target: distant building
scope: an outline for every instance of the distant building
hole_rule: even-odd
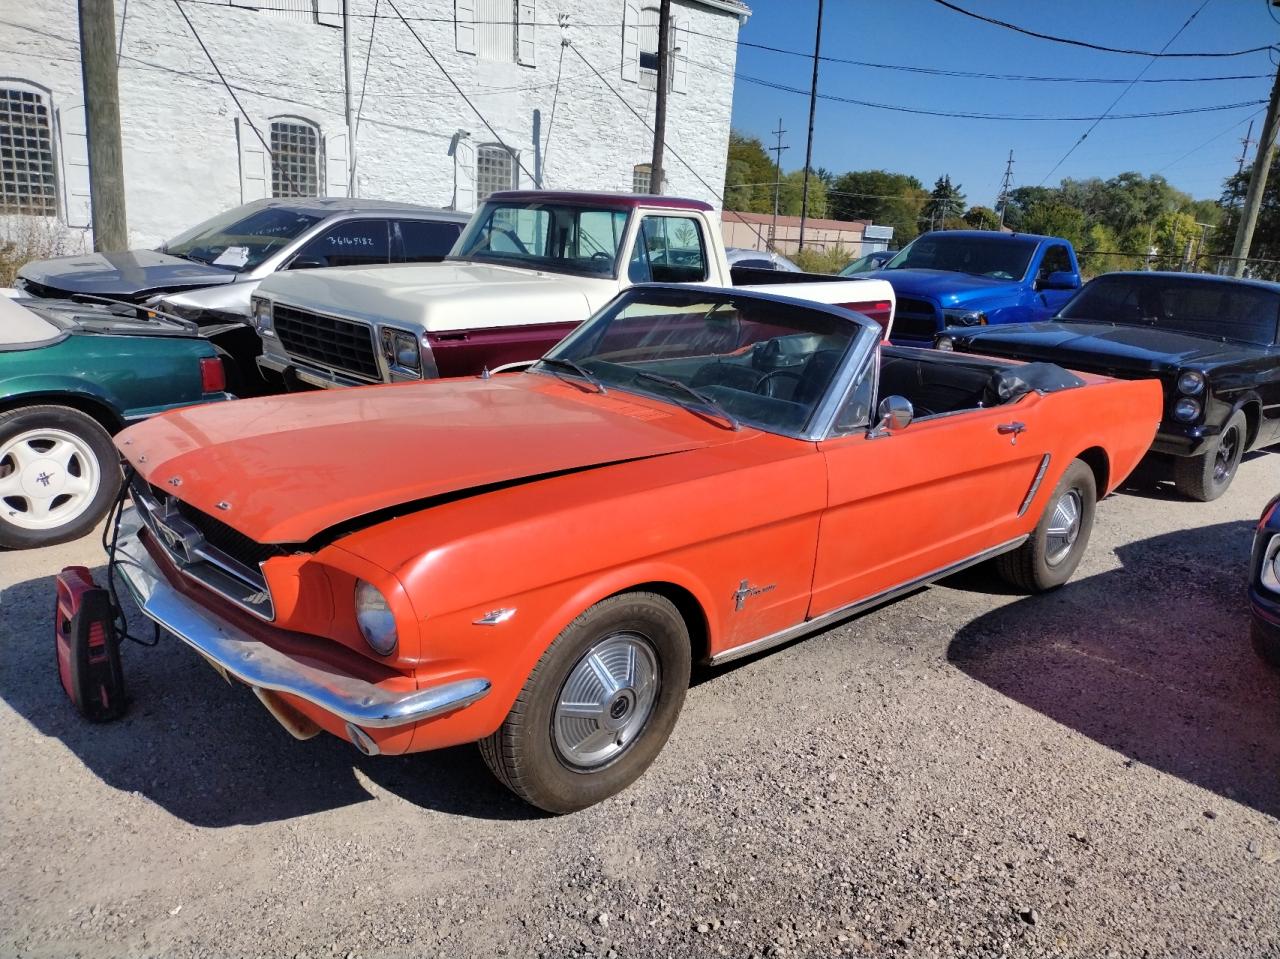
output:
[[[771,237],[773,248],[779,253],[790,255],[799,249],[800,216],[778,216],[776,236],[772,235],[775,220],[772,215],[725,210],[722,214],[722,232],[726,246],[764,250]],[[805,248],[822,251],[841,247],[853,257],[859,257],[871,252],[887,249],[892,240],[893,228],[875,225],[865,219],[851,221],[809,218],[805,222]]]
[[[342,0],[179,0],[116,0],[119,76],[128,222],[133,243],[152,245],[225,208],[263,196],[360,195],[470,210],[491,191],[516,187],[647,191],[657,66],[658,0],[588,0],[558,5],[542,0],[400,0],[408,26],[384,2],[349,0],[345,29]],[[91,217],[76,0],[0,0],[0,75],[0,216],[32,218],[84,235]],[[713,201],[724,178],[738,31],[751,11],[740,0],[677,0],[673,5],[665,192]],[[180,12],[185,10],[246,113],[245,117],[207,59]],[[350,59],[350,80],[344,79],[344,46]]]

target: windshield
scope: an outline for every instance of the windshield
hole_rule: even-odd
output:
[[[927,269],[1011,280],[1023,278],[1036,248],[1035,241],[1012,239],[1004,236],[978,237],[971,235],[948,235],[944,233],[931,233],[918,238],[907,246],[885,265],[882,269]]]
[[[592,378],[586,388],[617,388],[647,395],[716,416],[792,437],[803,432],[843,364],[848,349],[862,328],[861,324],[818,309],[806,309],[761,298],[706,291],[635,288],[611,303],[548,354],[548,362],[534,366],[535,373],[571,378],[573,374],[562,361],[570,361]]]
[[[250,204],[226,212],[208,220],[185,232],[162,246],[161,252],[238,272],[250,271],[303,232],[321,220],[321,216],[281,207],[262,207]]]
[[[1261,287],[1225,281],[1155,274],[1111,274],[1094,279],[1060,312],[1060,320],[1087,320],[1134,326],[1145,326],[1194,335],[1236,340],[1259,345],[1271,345],[1277,342],[1280,319],[1280,292]]]
[[[472,220],[450,254],[450,259],[492,262],[556,272],[616,278],[619,251],[626,229],[629,211],[625,209],[574,206],[558,204],[489,201]]]

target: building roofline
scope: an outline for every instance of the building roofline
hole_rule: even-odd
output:
[[[688,0],[688,2],[732,14],[738,17],[741,26],[751,15],[752,11],[745,3],[738,0]]]

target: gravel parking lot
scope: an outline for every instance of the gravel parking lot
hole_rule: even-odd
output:
[[[53,667],[51,575],[68,563],[102,566],[96,539],[41,552],[0,554],[0,899],[0,954],[7,956],[548,956],[1273,956],[1280,955],[1280,673],[1266,668],[1249,647],[1243,590],[1251,526],[1280,483],[1280,453],[1250,456],[1230,493],[1214,504],[1185,503],[1162,489],[1131,489],[1101,503],[1091,546],[1072,584],[1038,599],[1012,595],[980,568],[757,660],[700,674],[670,743],[651,771],[620,797],[570,817],[548,818],[522,805],[492,781],[473,747],[409,757],[368,759],[332,737],[295,743],[242,687],[230,687],[178,642],[124,650],[133,703],[126,720],[97,728],[81,721],[61,692]]]

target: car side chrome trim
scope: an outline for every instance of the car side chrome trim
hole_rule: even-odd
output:
[[[713,655],[709,660],[710,665],[719,665],[761,652],[799,637],[818,631],[873,607],[889,601],[921,587],[1021,546],[1030,537],[1024,534],[950,565],[935,570],[899,585],[770,635],[748,642]]]
[[[468,678],[403,692],[392,691],[339,671],[318,660],[277,650],[223,617],[186,597],[169,583],[140,537],[142,524],[135,511],[125,511],[113,559],[114,571],[127,587],[142,613],[212,663],[219,671],[255,689],[294,695],[349,723],[366,728],[395,728],[439,716],[473,704],[488,694],[492,685],[487,678]]]
[[[1020,517],[1024,515],[1036,495],[1046,473],[1051,457],[1049,453],[1045,453],[1042,457],[1037,472],[1025,497],[1021,504],[1017,514]]]

